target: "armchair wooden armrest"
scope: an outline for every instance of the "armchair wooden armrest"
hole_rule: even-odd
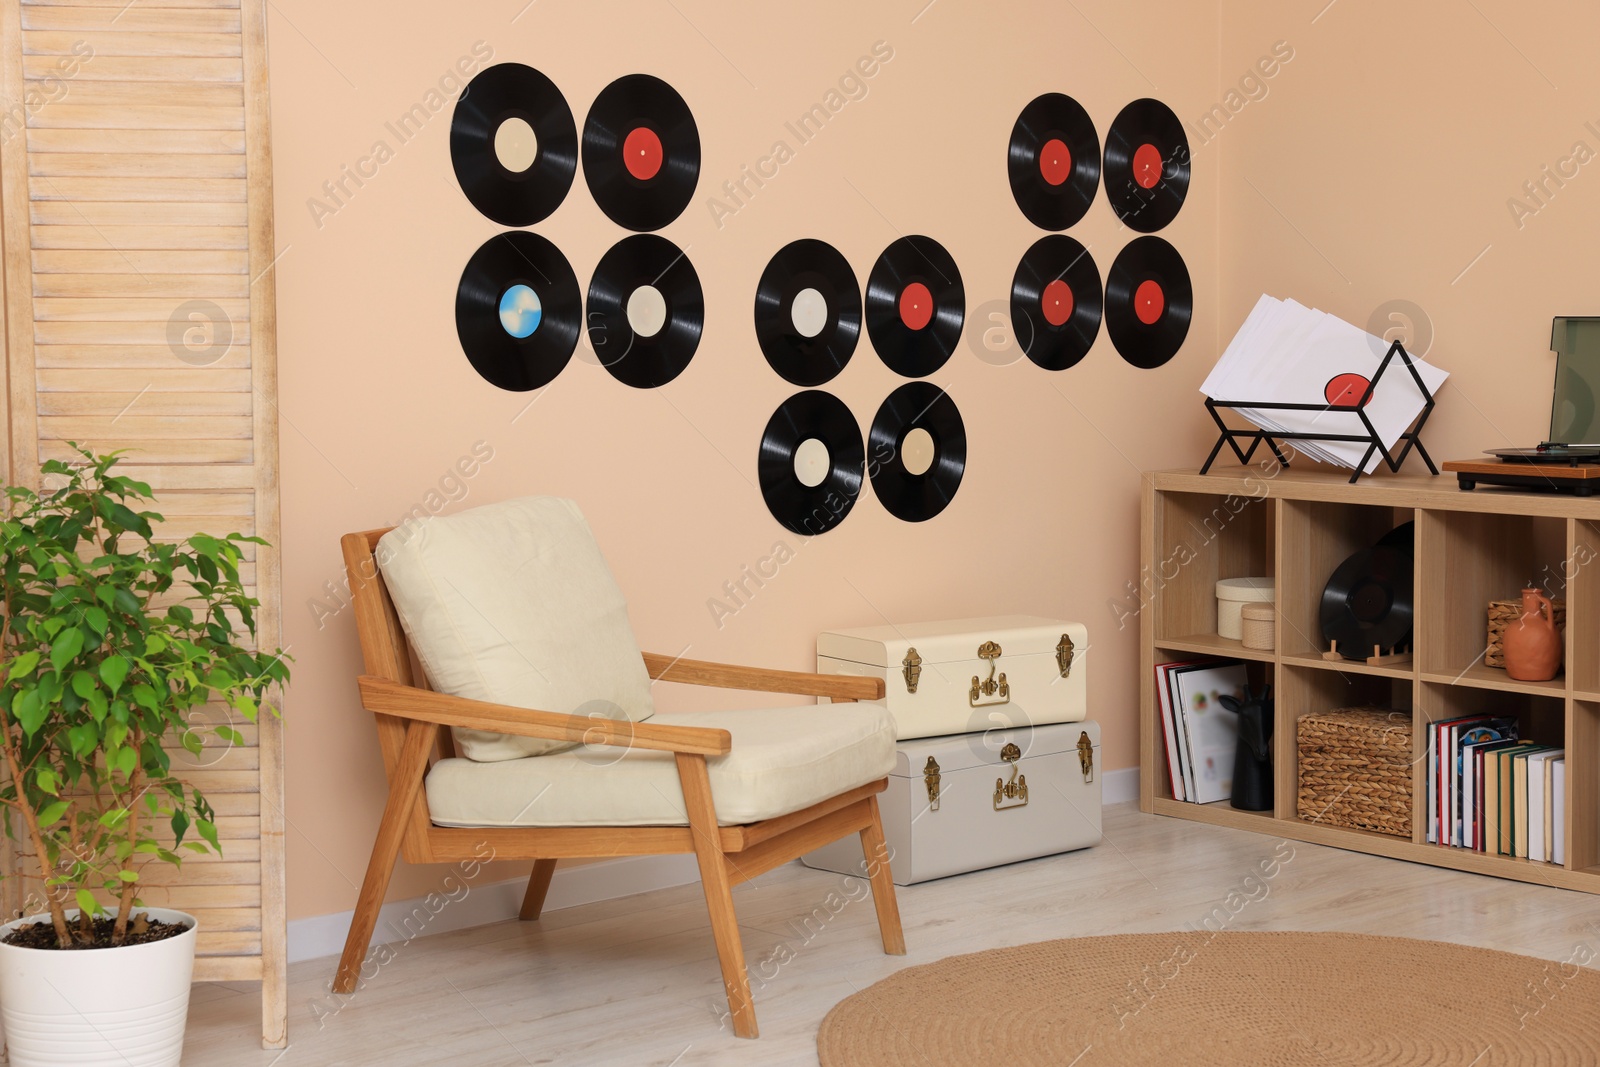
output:
[[[719,755],[731,750],[731,735],[726,730],[578,716],[493,704],[412,687],[367,674],[357,679],[363,704],[369,711],[436,724],[554,740],[639,748],[686,754]]]
[[[705,686],[831,698],[846,701],[882,699],[886,693],[883,681],[877,678],[786,671],[684,659],[645,651],[643,657],[650,677],[657,680]]]

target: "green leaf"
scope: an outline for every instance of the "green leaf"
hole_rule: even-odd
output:
[[[73,671],[71,678],[71,688],[78,696],[87,699],[96,686],[95,678],[87,670]]]
[[[48,708],[41,699],[38,690],[29,690],[22,693],[15,701],[13,711],[27,738],[31,739],[38,731],[48,714]]]
[[[36,787],[43,792],[53,795],[59,795],[59,780],[53,768],[47,766],[37,768],[34,775]]]
[[[81,912],[94,916],[100,915],[101,907],[93,894],[87,889],[79,888],[75,894],[77,903]]]
[[[160,633],[151,633],[146,638],[146,642],[144,652],[144,656],[153,656],[158,654],[168,646],[167,640]]]
[[[13,681],[34,671],[42,657],[38,651],[30,651],[17,656],[12,662],[8,675],[8,680]]]
[[[101,661],[99,668],[99,672],[101,679],[114,694],[119,690],[129,671],[130,665],[128,660],[123,655],[113,653]]]
[[[71,803],[69,800],[59,800],[41,808],[37,814],[37,819],[41,829],[50,826],[61,819],[70,807]]]
[[[131,777],[137,765],[137,753],[132,747],[122,747],[116,751],[115,763],[116,769],[126,778]]]
[[[103,636],[109,624],[109,615],[100,607],[93,604],[84,609],[84,615],[91,628],[97,633]]]
[[[121,881],[127,883],[138,882],[139,876],[137,872],[130,870],[122,870],[118,872],[118,876]]]
[[[201,819],[196,822],[196,828],[203,840],[220,853],[220,847],[217,830],[214,823],[207,819]]]
[[[78,723],[68,729],[67,734],[72,753],[80,758],[87,757],[95,751],[99,741],[99,731],[93,723]]]
[[[130,814],[129,810],[125,808],[118,808],[106,811],[97,820],[100,825],[110,830],[116,830],[126,823]]]
[[[61,672],[66,663],[78,655],[84,644],[84,636],[83,631],[74,627],[63,631],[51,646],[50,660],[57,673]]]

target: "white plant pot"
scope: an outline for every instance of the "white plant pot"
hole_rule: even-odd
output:
[[[196,944],[196,919],[185,912],[159,908],[140,908],[154,920],[188,923],[186,933],[157,942],[112,948],[61,951],[27,948],[0,943],[0,1012],[12,1067],[177,1067],[181,1058]],[[49,919],[46,913],[0,925],[0,937],[21,925]]]

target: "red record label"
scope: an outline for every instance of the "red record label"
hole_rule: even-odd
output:
[[[648,128],[642,126],[634,128],[626,137],[623,144],[623,159],[625,167],[634,178],[644,181],[654,178],[660,170],[663,160],[663,149],[660,139],[656,133]]]
[[[1068,322],[1074,310],[1075,302],[1071,287],[1063,280],[1057,279],[1050,282],[1045,286],[1040,300],[1042,315],[1050,325],[1059,327]]]
[[[932,319],[934,310],[934,303],[930,289],[920,282],[911,282],[901,292],[898,308],[900,317],[905,326],[912,330],[920,330],[926,327]]]
[[[1146,325],[1152,325],[1160,320],[1165,310],[1165,294],[1160,284],[1153,280],[1147,279],[1139,284],[1135,292],[1134,301],[1134,311],[1139,320]]]
[[[1052,138],[1043,145],[1039,153],[1038,161],[1041,174],[1045,181],[1052,186],[1060,186],[1071,176],[1073,168],[1071,152],[1067,145],[1059,138]]]
[[[1160,151],[1151,143],[1140,144],[1133,155],[1132,166],[1134,180],[1141,187],[1147,189],[1154,188],[1161,180],[1164,165]]]
[[[1361,399],[1370,385],[1369,379],[1359,374],[1348,372],[1334,376],[1325,387],[1325,398],[1330,405],[1356,405]]]

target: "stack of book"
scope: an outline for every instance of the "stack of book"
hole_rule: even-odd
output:
[[[1241,661],[1209,658],[1158,664],[1154,670],[1174,798],[1198,804],[1230,799],[1238,730],[1236,713],[1223,707],[1220,697],[1226,694],[1243,701],[1246,685],[1245,666]]]
[[[1559,864],[1565,861],[1565,765],[1563,748],[1520,739],[1517,718],[1478,715],[1432,722],[1427,729],[1428,843]]]

